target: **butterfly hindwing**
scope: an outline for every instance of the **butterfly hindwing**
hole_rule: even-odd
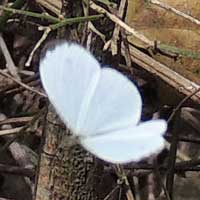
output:
[[[92,137],[84,138],[86,139],[81,140],[81,144],[89,151],[98,157],[106,161],[114,163],[126,163],[132,161],[138,161],[142,158],[146,157],[157,151],[161,150],[164,145],[164,139],[162,136],[166,130],[166,122],[163,120],[150,120],[152,121],[144,122],[137,126],[132,126],[119,130],[113,132],[109,132],[109,134],[100,135]]]

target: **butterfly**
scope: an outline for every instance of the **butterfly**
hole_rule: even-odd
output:
[[[164,140],[163,135],[167,128],[166,120],[151,120],[144,122],[140,122],[142,107],[142,101],[141,96],[136,86],[125,76],[116,70],[108,67],[102,68],[98,62],[91,53],[76,43],[62,42],[46,52],[46,55],[41,59],[39,69],[42,83],[51,103],[52,103],[60,117],[73,134],[78,137],[81,145],[90,152],[101,159],[111,163],[122,164],[134,161],[138,161],[160,150],[164,147]]]

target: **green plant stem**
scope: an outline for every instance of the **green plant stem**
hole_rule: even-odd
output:
[[[12,14],[12,13],[7,11],[3,13],[3,14],[0,18],[0,31],[1,33],[4,29],[7,21],[10,17]],[[27,0],[16,0],[12,5],[10,8],[18,9],[22,7],[26,1]]]
[[[1,9],[11,13],[14,14],[19,14],[28,16],[37,18],[44,19],[51,21],[52,23],[56,23],[61,21],[60,19],[52,16],[46,13],[37,13],[29,11],[16,9],[3,6],[0,5],[0,11]]]
[[[11,8],[6,7],[4,6],[0,6],[0,9],[5,10],[9,15],[9,16],[8,18],[7,17],[5,22],[4,20],[3,28],[4,27],[6,22],[9,17],[10,17],[11,12],[13,14],[19,14],[28,16],[37,18],[44,19],[51,21],[51,22],[55,24],[48,26],[53,30],[57,29],[68,24],[76,23],[93,20],[96,20],[104,16],[103,14],[89,16],[79,17],[72,18],[68,18],[61,20],[58,18],[52,16],[45,13],[37,13],[29,11],[22,10]],[[1,22],[0,24],[0,29],[1,27]]]
[[[200,52],[191,51],[187,49],[179,48],[174,46],[163,44],[158,44],[157,48],[163,51],[168,52],[175,54],[177,54],[179,56],[191,58],[196,59],[200,59]]]
[[[74,23],[78,23],[87,21],[91,21],[96,20],[103,17],[104,16],[103,14],[99,14],[99,15],[86,16],[82,17],[78,17],[65,19],[55,24],[49,26],[49,27],[51,30],[55,30],[66,25],[72,24]]]

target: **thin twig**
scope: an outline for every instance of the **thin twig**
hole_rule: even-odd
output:
[[[19,88],[19,86],[16,82],[12,82],[14,83],[9,84],[1,89],[0,92],[0,94],[2,94],[6,95],[12,93],[16,93],[22,91],[26,90],[25,89],[25,88],[20,86]],[[31,87],[36,86],[40,84],[39,75],[39,73],[35,73],[34,75],[27,77],[23,79],[23,83],[29,85]],[[3,69],[4,73],[7,73],[5,69],[5,72]]]
[[[12,74],[16,79],[20,80],[20,77],[19,77],[17,68],[14,63],[9,52],[6,44],[1,33],[0,34],[0,47],[3,54],[5,58],[7,64],[6,65],[7,68],[11,75]]]
[[[200,85],[191,80],[188,79],[171,69],[167,66],[157,61],[146,54],[137,49],[130,44],[130,49],[131,57],[132,61],[151,73],[159,77],[164,81],[166,82],[178,91],[186,96],[191,95],[191,93],[199,89],[200,89]],[[196,93],[195,95],[191,96],[191,99],[198,103],[200,103],[200,93]],[[124,49],[122,49],[123,54],[124,53]]]
[[[0,125],[8,124],[17,123],[23,123],[31,121],[33,118],[34,117],[19,117],[15,118],[11,118],[5,119],[1,121],[0,120]]]
[[[176,157],[178,144],[178,133],[179,129],[178,129],[180,124],[180,120],[178,119],[180,115],[180,111],[178,112],[176,112],[176,121],[173,132],[171,145],[170,147],[168,159],[168,166],[166,182],[166,187],[169,194],[171,200],[173,200],[173,195],[174,197],[173,191],[175,170],[176,161]]]
[[[111,42],[111,49],[112,55],[116,55],[118,52],[118,48],[116,47],[118,47],[117,43],[119,39],[120,27],[118,24],[115,24],[115,26],[112,37]],[[117,12],[118,17],[122,19],[123,15],[124,16],[125,9],[126,3],[127,5],[127,0],[121,0],[120,3],[118,13]]]
[[[102,40],[105,44],[106,42],[106,36],[98,30],[96,28],[90,20],[88,23],[88,29],[89,29],[99,36]]]
[[[32,59],[35,52],[41,45],[46,39],[49,33],[52,31],[67,25],[68,24],[83,22],[90,20],[96,20],[104,16],[102,15],[91,15],[93,16],[79,17],[65,19],[55,24],[50,25],[47,27],[39,27],[39,30],[44,30],[44,32],[42,36],[35,46],[31,53],[30,54],[28,59],[26,63],[25,64],[26,67],[29,67],[31,64]]]
[[[104,43],[106,43],[106,38],[104,34],[103,34],[98,30],[96,28],[91,21],[88,21],[87,26],[88,30],[90,30],[96,34],[101,38]],[[83,3],[83,7],[84,15],[87,16],[88,16],[89,8],[89,1],[87,0],[84,4],[84,0]],[[86,40],[85,39],[85,38],[84,36],[87,34],[83,34],[85,35],[83,36],[82,41]],[[89,42],[90,40],[90,36],[87,40],[87,43],[91,43]],[[90,45],[86,45],[87,47]]]
[[[110,194],[107,194],[105,198],[102,200],[109,200],[116,190],[117,191],[119,189],[119,185],[118,185],[112,189],[109,193]]]
[[[176,163],[175,167],[175,171],[177,172],[190,171],[199,171],[200,169],[200,159],[196,159],[198,160],[193,160],[183,161]],[[126,169],[124,170],[129,170],[133,171],[134,170],[149,171],[151,172],[155,167],[154,165],[145,163],[131,163],[130,166],[123,167]],[[166,165],[161,165],[160,167],[159,165],[159,170],[162,171],[166,171],[168,168],[168,166]],[[149,174],[147,173],[145,172],[145,174]]]
[[[198,132],[200,133],[200,120],[196,117],[194,116],[195,110],[195,109],[190,108],[186,107],[182,107],[184,108],[181,108],[181,112],[180,117],[185,120],[188,124],[190,124],[193,128],[194,129]],[[195,112],[198,113],[198,112],[199,111]],[[191,112],[193,111],[194,113]]]
[[[160,166],[158,164],[157,159],[155,159],[153,164],[155,171],[156,174],[159,182],[164,192],[165,196],[167,200],[170,200],[170,197],[165,185],[161,176],[160,171]]]
[[[81,17],[67,18],[55,24],[50,25],[49,27],[51,30],[55,30],[61,27],[71,24],[75,23],[79,23],[89,21],[97,20],[105,16],[101,14],[98,15],[85,16]]]
[[[14,199],[6,198],[0,197],[0,200],[16,200]]]
[[[135,200],[134,196],[130,188],[130,185],[127,177],[125,173],[123,168],[121,167],[123,166],[117,165],[116,166],[116,172],[119,178],[122,179],[127,187],[126,195],[127,199],[128,200]]]
[[[1,173],[5,173],[19,175],[31,177],[31,178],[34,177],[35,173],[35,170],[34,169],[24,168],[26,167],[12,166],[8,165],[0,164],[0,171]]]
[[[42,110],[40,110],[40,112],[35,116],[33,118],[30,122],[23,126],[23,128],[21,128],[21,130],[17,133],[2,146],[0,148],[0,154],[4,152],[19,136],[20,134],[24,133],[24,131],[28,128],[38,120],[38,119],[44,112],[46,108],[42,108]]]
[[[147,177],[147,200],[153,200],[157,199],[155,197],[155,193],[154,193],[156,185],[154,184],[156,184],[155,181],[156,172],[158,169],[157,163],[154,161],[155,159],[150,157],[147,162],[154,165],[155,167],[152,172],[153,173],[150,173]]]
[[[20,127],[10,129],[0,130],[0,136],[3,136],[13,134],[19,133],[24,127],[24,126]]]
[[[100,13],[105,14],[106,14],[107,17],[111,20],[117,24],[122,28],[126,30],[126,31],[130,33],[140,40],[147,44],[151,47],[155,46],[154,45],[154,42],[150,40],[142,34],[138,32],[133,28],[128,25],[116,16],[112,14],[105,9],[100,6],[99,6],[92,1],[90,1],[90,7],[94,10]]]
[[[11,12],[5,11],[1,17],[0,15],[0,30],[1,32],[5,29],[7,21],[11,16],[12,14]],[[20,8],[25,4],[26,0],[15,0],[13,4],[12,3],[11,8],[15,8],[18,9]]]
[[[24,10],[16,9],[3,6],[0,5],[0,10],[3,10],[8,11],[14,14],[17,14],[24,15],[36,18],[49,20],[50,21],[54,23],[56,23],[62,20],[59,20],[61,19],[52,16],[46,13],[38,13]]]
[[[49,10],[53,13],[55,13],[58,17],[61,13],[59,12],[61,12],[62,2],[61,0],[36,0],[37,3],[40,4],[44,7]]]
[[[133,176],[132,179],[134,187],[134,190],[135,200],[141,200],[140,193],[140,186],[139,177],[137,176]]]
[[[186,142],[200,144],[200,138],[193,137],[189,136],[191,137],[183,136],[179,136],[178,139],[180,142]],[[171,139],[172,141],[172,135],[165,135],[164,137],[170,141]]]
[[[189,95],[184,98],[176,107],[173,111],[171,115],[169,117],[167,121],[169,123],[172,119],[176,113],[186,101],[199,92],[200,92],[200,88],[197,89]]]
[[[46,39],[51,30],[49,27],[47,27],[39,41],[37,42],[35,46],[31,52],[27,61],[25,64],[26,67],[30,67],[33,56],[35,52]]]
[[[156,0],[149,0],[149,2],[155,5],[164,9],[172,12],[176,14],[177,15],[189,20],[194,23],[198,25],[200,25],[200,21],[197,19],[178,10],[174,8],[166,3]]]
[[[0,74],[12,80],[18,84],[26,89],[39,95],[45,97],[46,97],[48,96],[43,93],[38,91],[31,87],[30,87],[27,85],[18,80],[6,73],[2,70],[0,70]]]

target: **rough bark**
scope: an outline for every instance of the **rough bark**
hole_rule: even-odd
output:
[[[78,144],[71,144],[70,140],[72,139],[60,125],[58,118],[51,108],[49,113],[48,113],[46,122],[45,131],[45,142],[43,146],[43,150],[41,154],[41,158],[39,164],[38,176],[38,180],[36,194],[36,200],[50,200],[48,199],[57,200],[98,200],[98,193],[97,184],[99,180],[102,167],[95,159]]]

